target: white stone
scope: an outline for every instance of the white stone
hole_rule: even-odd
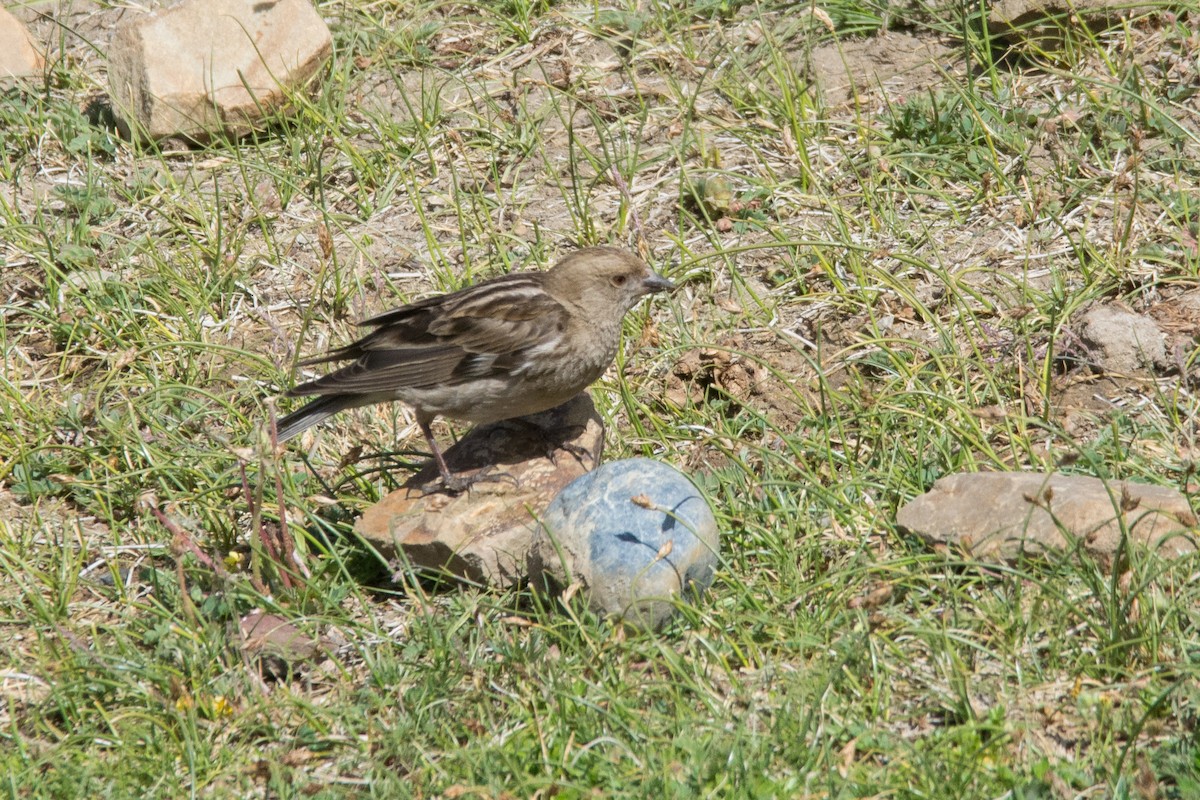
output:
[[[1081,341],[1087,349],[1088,366],[1099,372],[1126,375],[1150,372],[1167,365],[1166,342],[1164,334],[1153,318],[1135,312],[1117,304],[1096,305],[1082,314],[1075,326]]]
[[[204,141],[220,131],[236,137],[253,131],[265,115],[285,109],[289,94],[302,89],[331,54],[332,41],[329,29],[308,0],[188,0],[166,10],[140,14],[132,11],[116,32],[109,51],[109,83],[114,112],[123,135],[143,135],[154,139],[177,135]]]

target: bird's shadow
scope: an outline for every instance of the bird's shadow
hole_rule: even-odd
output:
[[[599,464],[604,444],[604,427],[590,396],[585,391],[560,406],[544,412],[475,427],[443,453],[447,466],[454,475],[466,478],[490,476],[498,469],[497,480],[503,480],[503,469],[539,459],[548,459],[557,464],[563,458],[580,459],[589,470]],[[436,464],[431,460],[403,484],[403,488],[419,488],[435,485],[439,479]],[[598,432],[592,436],[593,424]]]

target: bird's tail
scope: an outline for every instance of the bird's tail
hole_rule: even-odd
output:
[[[335,414],[343,410],[363,404],[362,397],[344,395],[321,396],[277,421],[277,434],[278,442],[282,443]]]

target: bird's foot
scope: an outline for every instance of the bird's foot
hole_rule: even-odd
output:
[[[598,453],[571,441],[548,442],[546,456],[554,466],[558,466],[557,457],[558,451],[563,451],[575,457],[584,468],[589,468],[589,464],[584,461],[585,456],[590,462],[590,467],[593,468],[599,464],[599,458]]]
[[[495,465],[490,465],[471,475],[455,475],[448,472],[421,487],[423,495],[442,493],[456,496],[468,490],[477,483],[510,481],[515,486],[519,485],[517,479],[509,473],[496,471]]]

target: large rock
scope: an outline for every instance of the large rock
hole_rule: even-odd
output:
[[[1120,481],[1103,481],[1092,477],[1034,473],[984,473],[951,474],[938,480],[930,491],[902,507],[897,514],[898,527],[935,545],[952,546],[984,561],[1013,561],[1024,553],[1037,554],[1071,549],[1076,543],[1103,563],[1110,564],[1122,547],[1122,529],[1128,530],[1130,542],[1147,546],[1166,556],[1176,556],[1196,551],[1197,521],[1184,496],[1170,488]]]
[[[400,554],[413,566],[489,585],[507,586],[526,578],[528,556],[537,527],[537,518],[561,489],[597,464],[603,445],[604,428],[589,395],[584,393],[558,408],[518,420],[477,427],[444,454],[448,465],[456,476],[482,476],[466,491],[456,495],[424,489],[437,479],[436,467],[429,465],[405,485],[365,511],[355,530],[387,559]]]
[[[231,136],[245,135],[260,126],[263,116],[285,110],[289,94],[303,88],[331,54],[331,33],[309,0],[186,0],[170,9],[151,13],[129,12],[117,30],[109,50],[109,83],[114,112],[122,134],[160,138],[176,135],[203,141],[222,131]]]
[[[33,78],[42,76],[45,68],[45,60],[42,49],[23,24],[8,11],[0,6],[0,88],[15,79]]]
[[[535,585],[581,588],[593,611],[650,629],[660,628],[676,612],[676,603],[709,587],[719,563],[719,530],[707,499],[687,476],[667,464],[642,457],[608,463],[568,485],[546,509],[530,560],[530,576]]]

